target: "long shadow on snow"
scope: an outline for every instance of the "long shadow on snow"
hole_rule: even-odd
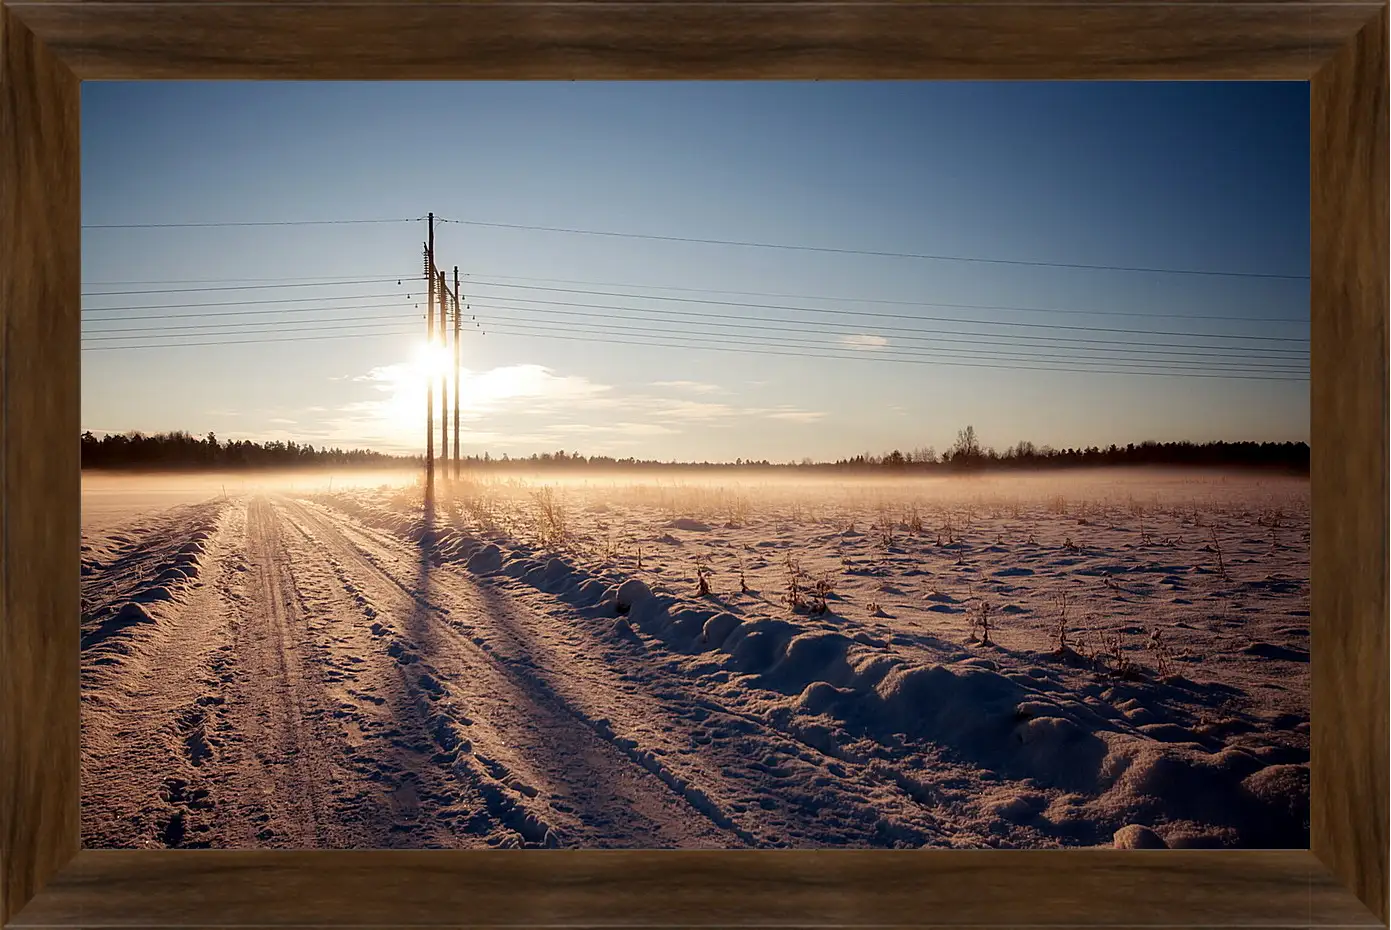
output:
[[[381,774],[385,778],[393,777],[401,783],[396,790],[405,788],[420,789],[413,776],[418,758],[424,757],[436,762],[443,761],[435,751],[442,741],[429,732],[432,715],[429,698],[424,692],[434,678],[416,678],[415,688],[404,684],[390,698],[394,720],[400,721],[413,710],[426,729],[418,734],[402,730],[391,743],[400,753]],[[436,515],[434,498],[427,492],[423,506],[423,531],[419,541],[419,554],[412,586],[414,604],[404,621],[406,628],[403,632],[408,642],[419,645],[428,628],[425,619],[432,590],[432,570],[437,560],[434,552]],[[397,662],[403,679],[411,679],[415,674],[411,668],[418,658],[400,641],[388,645],[388,654]],[[392,829],[392,839],[400,842],[390,844],[409,848],[418,844],[411,842],[417,831],[403,825]],[[454,798],[416,797],[417,817],[429,813],[431,800],[450,804]]]
[[[472,773],[492,815],[521,835],[526,846],[559,845],[563,840],[550,825],[540,820],[523,802],[511,796],[510,773],[501,763],[467,751],[447,714],[431,706],[443,692],[445,686],[424,671],[420,681],[421,695],[403,695],[404,701],[414,698],[430,732],[423,735],[436,746],[435,761],[447,765],[469,754],[488,774]],[[446,528],[438,525],[433,507],[427,500],[424,525],[415,541],[418,548],[417,576],[414,588],[416,605],[405,618],[404,635],[420,653],[395,656],[403,665],[432,664],[428,644],[441,633],[431,621],[432,571],[448,557],[440,551]],[[517,692],[520,704],[548,708],[557,716],[594,726],[587,716],[564,699],[550,683],[531,640],[515,622],[503,627],[516,654],[504,658],[494,653],[483,661],[494,661]],[[578,751],[565,756],[562,766],[548,765],[548,757],[525,753],[526,760],[537,772],[553,778],[558,774],[577,796],[592,795],[596,800],[622,796],[622,784],[608,777],[605,768],[593,764]],[[481,592],[494,619],[502,620],[512,607]],[[573,730],[569,725],[553,728],[562,737]],[[512,742],[512,749],[522,751],[533,748]],[[560,748],[547,741],[546,749]]]
[[[594,718],[563,696],[553,683],[554,675],[564,672],[546,668],[544,650],[522,623],[515,619],[516,606],[509,597],[486,584],[474,584],[473,588],[484,603],[484,608],[493,620],[492,629],[507,636],[509,656],[500,657],[508,676],[532,703],[547,707],[585,726],[599,738],[633,763],[655,775],[670,789],[721,828],[731,831],[748,845],[756,845],[756,839],[740,828],[700,790],[683,782],[653,755],[641,751],[635,744],[616,736],[607,720]],[[576,765],[584,760],[572,755],[564,759],[563,780],[580,796],[587,794],[599,799],[622,797],[621,783],[607,777],[603,769],[587,765],[580,773]],[[545,759],[532,759],[539,769],[544,768]],[[562,738],[569,732],[568,728],[561,731]]]

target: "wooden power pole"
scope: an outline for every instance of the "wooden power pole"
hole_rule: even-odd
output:
[[[447,386],[447,370],[443,363],[443,358],[440,358],[439,384],[441,409],[441,471],[443,475],[446,471],[449,451],[448,433]],[[447,347],[448,337],[446,329],[446,320],[447,300],[449,295],[444,271],[438,272],[439,284],[439,330],[442,349]]]
[[[458,267],[454,265],[454,327],[453,334],[454,346],[453,448],[454,452],[453,463],[453,477],[456,483],[460,476],[460,378],[460,354],[462,299],[460,288]]]
[[[432,352],[434,335],[433,331],[434,305],[436,294],[436,281],[434,257],[434,229],[433,212],[428,215],[429,229],[429,238],[426,250],[425,272],[428,285],[427,326],[427,346]],[[433,382],[427,371],[426,377],[427,399],[427,448],[426,452],[427,486],[427,494],[432,493],[434,480],[433,414],[434,404]]]

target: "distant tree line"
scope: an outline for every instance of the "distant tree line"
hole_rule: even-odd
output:
[[[985,470],[1139,466],[1216,467],[1278,470],[1308,474],[1310,449],[1305,442],[1145,442],[1118,446],[1057,449],[1023,441],[1001,452],[981,445],[973,427],[969,426],[959,432],[955,445],[939,455],[932,447],[876,455],[868,453],[831,462],[815,462],[809,458],[785,463],[739,458],[733,463],[663,461],[630,457],[588,456],[574,452],[534,453],[528,457],[493,457],[488,453],[463,459],[471,468],[504,470],[521,468],[541,470],[585,468],[660,469],[664,468],[715,469],[734,467],[765,469],[858,472],[965,472]]]
[[[1147,441],[1135,444],[1059,449],[1023,441],[1001,452],[981,445],[972,426],[959,431],[956,443],[939,456],[931,447],[907,453],[896,450],[882,456],[862,455],[832,463],[835,468],[944,469],[960,471],[1020,468],[1028,469],[1124,466],[1225,467],[1280,470],[1308,474],[1311,448],[1305,442],[1210,442],[1201,444],[1185,441],[1167,442]]]
[[[1305,442],[1147,442],[1118,446],[1057,449],[1022,441],[1002,452],[982,446],[972,426],[959,431],[955,445],[940,454],[930,447],[876,455],[867,453],[831,462],[815,462],[809,458],[785,463],[739,458],[734,463],[684,462],[584,454],[562,450],[523,457],[480,455],[464,457],[463,462],[474,471],[605,469],[641,470],[747,468],[826,472],[913,473],[973,472],[990,470],[1136,466],[1217,467],[1274,470],[1308,474],[1310,449]],[[199,440],[185,431],[147,435],[136,432],[97,437],[89,432],[82,434],[82,467],[98,469],[230,469],[316,467],[423,467],[423,457],[393,455],[362,449],[346,450],[278,441],[259,443],[243,440],[219,441],[213,432]]]
[[[329,448],[283,441],[255,442],[244,440],[221,441],[210,431],[202,440],[182,431],[149,435],[138,432],[111,434],[99,438],[89,431],[81,436],[81,460],[83,469],[203,470],[280,469],[303,467],[396,467],[424,463],[420,457],[395,456],[369,450]]]

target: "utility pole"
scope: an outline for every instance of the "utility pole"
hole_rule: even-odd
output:
[[[439,379],[441,411],[441,473],[446,471],[449,449],[448,434],[447,387],[447,370],[441,357]],[[447,299],[449,295],[444,271],[438,271],[440,300],[439,307],[439,330],[442,349],[447,347],[446,319]]]
[[[427,323],[427,345],[432,352],[433,346],[433,317],[436,292],[436,283],[434,257],[434,229],[433,212],[428,214],[429,230],[429,238],[426,250],[425,270],[428,286]],[[433,413],[434,403],[433,385],[427,371],[425,380],[427,391],[427,445],[426,456],[427,480],[426,484],[427,496],[432,496],[434,483]]]
[[[462,296],[460,290],[458,266],[454,266],[454,376],[453,421],[454,443],[453,476],[456,483],[460,476],[460,383],[461,377],[460,370]]]

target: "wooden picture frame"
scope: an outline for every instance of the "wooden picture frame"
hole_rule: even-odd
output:
[[[1378,926],[1388,921],[1388,295],[1387,5],[1383,2],[829,2],[526,2],[141,0],[6,0],[0,4],[0,924],[12,927],[242,925],[852,926],[885,925]],[[106,79],[770,79],[1261,79],[1311,82],[1312,228],[1312,826],[1309,851],[584,852],[84,851],[79,849],[79,601],[80,81]]]

